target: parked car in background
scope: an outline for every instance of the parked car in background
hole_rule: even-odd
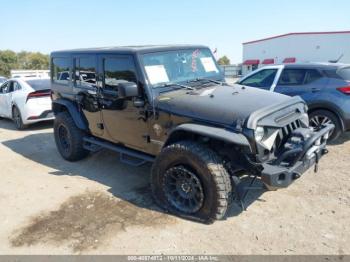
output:
[[[54,118],[51,107],[51,102],[50,79],[24,78],[17,78],[15,79],[11,79],[2,84],[0,88],[0,117],[13,119],[17,129],[23,129],[30,124],[42,121],[51,120]]]
[[[0,76],[0,84],[2,84],[7,81],[7,78]]]
[[[343,132],[350,130],[350,65],[338,64],[305,63],[307,64],[276,65],[263,67],[246,76],[238,81],[239,85],[249,86],[284,94],[291,96],[300,96],[308,103],[308,109],[310,125],[317,129],[323,124],[328,123],[334,124],[335,128],[330,137],[330,140],[335,140]]]

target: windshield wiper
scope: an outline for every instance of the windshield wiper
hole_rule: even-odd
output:
[[[204,78],[197,78],[194,80],[190,80],[187,82],[197,82],[206,81],[220,85],[228,85],[224,82],[223,82],[215,80]]]
[[[180,87],[184,89],[192,90],[196,90],[196,88],[189,86],[176,83],[165,83],[165,84],[161,86],[163,87],[171,87],[175,86]]]

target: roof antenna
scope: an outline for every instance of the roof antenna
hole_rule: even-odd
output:
[[[329,60],[329,63],[338,63],[340,60],[344,55],[345,54],[341,54],[339,58],[335,60]]]

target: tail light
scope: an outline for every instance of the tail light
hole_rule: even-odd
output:
[[[350,85],[348,86],[346,86],[337,88],[337,90],[341,92],[346,95],[350,95]]]
[[[27,100],[25,101],[28,101],[30,99],[37,98],[46,97],[50,97],[51,95],[51,90],[41,90],[33,92],[32,92],[27,95]]]

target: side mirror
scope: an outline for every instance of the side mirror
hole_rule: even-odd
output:
[[[124,83],[119,83],[118,86],[118,98],[127,98],[139,96],[139,90],[137,84],[133,82],[126,82]]]

